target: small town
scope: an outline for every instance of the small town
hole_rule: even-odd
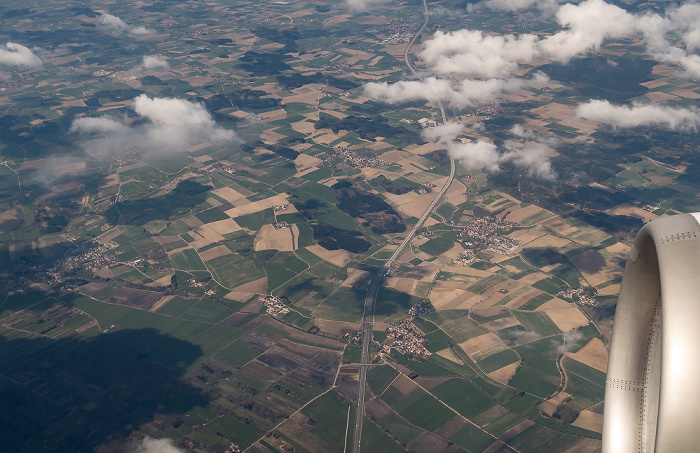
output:
[[[454,263],[458,263],[463,266],[467,266],[474,262],[475,258],[475,253],[473,249],[467,249],[459,254],[453,261]]]
[[[404,319],[391,324],[387,327],[387,341],[383,349],[384,352],[389,353],[392,347],[402,354],[409,354],[421,358],[426,358],[432,354],[426,348],[427,341],[424,337],[424,334],[413,324],[409,318]]]
[[[494,217],[489,216],[475,219],[469,221],[458,235],[459,238],[464,238],[461,241],[464,246],[469,248],[476,252],[483,249],[504,255],[512,254],[519,246],[517,242],[511,239],[501,236],[496,233],[497,230],[505,231],[514,228],[516,224]]]
[[[283,303],[281,299],[273,295],[269,295],[264,298],[264,302],[263,306],[267,308],[267,313],[271,315],[275,315],[288,313],[290,311],[288,307]]]
[[[567,287],[559,292],[556,296],[562,296],[563,298],[572,300],[576,297],[578,297],[581,304],[592,307],[598,305],[598,301],[594,297],[586,295],[583,288],[572,289],[574,288]]]
[[[408,314],[413,317],[419,316],[422,314],[427,314],[435,311],[434,307],[426,300],[422,300],[416,304],[408,310]]]
[[[376,157],[363,157],[358,155],[357,152],[353,151],[341,146],[336,146],[334,154],[327,157],[323,161],[326,166],[332,166],[332,161],[335,156],[343,160],[349,164],[358,168],[371,167],[381,167],[390,165],[390,162]]]

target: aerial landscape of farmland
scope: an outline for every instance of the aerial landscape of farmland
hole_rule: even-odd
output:
[[[0,393],[2,451],[189,452],[600,452],[608,351],[621,279],[632,240],[646,222],[669,215],[700,211],[699,70],[695,54],[700,6],[663,1],[353,0],[262,0],[4,1],[0,8]]]

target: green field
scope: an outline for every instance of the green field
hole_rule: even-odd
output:
[[[170,259],[173,267],[177,269],[188,270],[208,270],[197,253],[194,249],[185,249],[185,250],[171,254]]]
[[[478,365],[485,373],[490,373],[510,364],[518,361],[519,359],[518,355],[511,349],[506,349],[476,362]]]
[[[461,310],[445,310],[432,313],[423,316],[430,321],[435,323],[452,338],[459,344],[471,338],[487,333],[488,331],[472,320],[468,318],[468,312]]]
[[[513,311],[514,315],[525,329],[543,336],[548,336],[561,333],[557,326],[545,312],[531,312]]]
[[[270,224],[275,222],[275,216],[273,208],[269,208],[264,210],[249,214],[247,214],[234,218],[235,222],[242,227],[252,231],[257,231],[265,224]]]
[[[479,452],[483,451],[496,441],[496,439],[472,424],[467,424],[449,438],[450,440],[471,452]]]
[[[393,367],[384,365],[386,366],[374,367],[369,370],[367,374],[367,381],[372,391],[375,395],[381,394],[392,381],[398,376],[399,372],[394,369]]]
[[[417,426],[431,432],[436,430],[448,421],[455,417],[456,414],[439,401],[429,394],[422,393],[418,399],[411,404],[406,406],[403,410],[399,410],[399,414],[407,420]]]
[[[494,406],[494,402],[470,381],[458,378],[454,378],[435,387],[431,391],[434,395],[446,403],[466,418],[470,419]],[[459,394],[459,398],[454,397]]]
[[[316,316],[325,319],[331,319],[340,321],[357,322],[362,318],[366,294],[365,290],[356,289],[344,287],[340,287],[335,291],[316,309]]]

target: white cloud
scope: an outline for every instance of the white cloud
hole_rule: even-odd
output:
[[[390,0],[344,0],[345,5],[351,10],[355,12],[362,12],[366,11],[372,7],[378,5],[388,2]]]
[[[162,69],[166,70],[170,68],[169,63],[161,57],[154,55],[146,55],[148,56],[143,56],[143,60],[142,64],[139,68],[146,69],[152,69],[156,70],[158,69]]]
[[[20,44],[12,42],[7,42],[3,48],[0,47],[0,64],[11,66],[26,66],[32,68],[41,68],[43,65],[41,59],[28,48]]]
[[[110,14],[102,14],[98,19],[98,23],[101,25],[102,29],[111,34],[119,34],[123,32],[126,32],[138,35],[153,34],[153,30],[148,29],[142,26],[134,27],[130,27],[128,24],[118,17]]]
[[[473,11],[474,10],[481,6],[494,10],[509,11],[518,11],[532,8],[536,8],[541,11],[551,12],[555,11],[559,4],[565,0],[486,0],[479,3],[469,5],[469,9]]]
[[[548,155],[550,148],[545,144],[534,141],[527,141],[521,146],[505,145],[507,151],[502,154],[501,159],[504,162],[510,161],[517,167],[524,169],[529,177],[536,177],[542,179],[554,179],[556,175],[552,169],[550,160]]]
[[[696,108],[678,108],[649,104],[634,104],[630,107],[628,106],[614,105],[607,101],[595,100],[577,106],[577,116],[582,118],[623,128],[631,128],[641,126],[655,126],[673,130],[696,131],[700,125],[700,110]]]
[[[153,34],[154,30],[146,28],[147,27],[142,26],[139,26],[129,29],[129,33],[136,35],[144,35]]]
[[[544,144],[553,146],[558,144],[562,141],[559,138],[551,134],[545,133],[541,133],[531,129],[527,129],[523,127],[519,124],[515,124],[510,130],[510,133],[518,138],[523,139],[529,141],[535,141]]]
[[[424,44],[421,58],[433,72],[441,74],[460,74],[473,77],[504,78],[514,73],[521,64],[531,63],[539,57],[564,62],[582,53],[598,50],[606,40],[642,36],[650,55],[657,60],[682,66],[690,77],[700,77],[700,58],[692,52],[700,47],[700,4],[696,2],[684,4],[664,15],[650,13],[632,14],[619,7],[601,0],[587,0],[578,4],[568,3],[558,7],[555,18],[563,29],[544,38],[533,34],[509,35],[488,35],[481,31],[465,29],[451,32],[438,32]],[[483,5],[501,9],[517,9],[539,5],[538,7],[557,7],[556,2],[549,1],[540,3],[534,0],[487,0]],[[671,36],[680,39],[679,45],[668,43]]]
[[[584,336],[579,330],[574,329],[567,332],[562,335],[562,341],[553,341],[552,344],[556,349],[559,355],[578,349],[579,343],[583,340]]]
[[[149,98],[145,93],[133,99],[132,107],[146,122],[137,126],[128,126],[106,117],[76,119],[71,126],[71,131],[85,134],[99,132],[107,136],[102,147],[107,152],[113,152],[128,144],[148,152],[171,153],[182,152],[197,142],[204,141],[219,143],[237,141],[238,137],[234,131],[217,126],[211,115],[202,104],[175,98]]]
[[[145,134],[148,140],[154,144],[167,145],[172,148],[192,143],[195,139],[204,139],[215,142],[226,142],[236,139],[235,132],[217,126],[210,114],[203,105],[176,98],[149,98],[146,94],[142,94],[133,100],[133,108],[138,114],[152,122],[151,126],[147,128]]]
[[[616,6],[601,0],[588,0],[577,5],[567,4],[560,7],[556,14],[556,19],[560,24],[568,29],[556,33],[540,41],[539,46],[543,54],[554,60],[566,62],[571,58],[583,52],[597,50],[607,38],[620,38],[632,35],[637,31],[637,21],[635,16]]]
[[[428,13],[431,18],[456,17],[462,15],[462,12],[457,10],[451,9],[446,8],[440,5],[434,7],[429,9]]]
[[[424,139],[430,141],[442,144],[447,144],[451,142],[465,130],[465,126],[463,124],[455,122],[447,122],[447,123],[439,125],[435,127],[424,129],[421,134]]]
[[[440,101],[457,108],[473,107],[491,102],[504,93],[515,91],[529,85],[543,86],[549,81],[543,73],[537,73],[531,81],[516,78],[479,80],[465,79],[458,83],[447,79],[440,79],[433,77],[428,77],[422,80],[400,81],[393,84],[372,82],[368,83],[364,86],[365,94],[379,101],[390,103],[397,103],[422,99],[429,101]]]
[[[425,42],[420,58],[435,72],[441,74],[455,73],[467,76],[484,77],[505,77],[516,71],[519,63],[529,63],[538,56],[537,42],[539,37],[529,34],[517,36],[511,35],[486,35],[480,31],[464,29],[456,31],[448,32],[437,31],[431,40]]]
[[[147,436],[139,443],[134,447],[131,453],[185,453],[185,451],[174,446],[172,439],[155,439]]]
[[[551,179],[555,176],[552,170],[548,154],[549,149],[547,145],[533,140],[528,140],[519,146],[511,145],[505,145],[501,151],[495,144],[480,140],[473,142],[465,143],[454,141],[465,129],[464,125],[457,123],[448,123],[437,127],[424,130],[422,134],[423,138],[446,147],[449,153],[466,168],[483,170],[494,173],[500,171],[500,165],[506,162],[510,162],[514,165],[526,171],[529,176],[545,179]]]
[[[117,31],[126,31],[129,27],[126,23],[118,17],[110,14],[102,14],[98,19],[98,23],[106,29]]]
[[[102,133],[115,132],[125,132],[129,129],[126,126],[119,122],[107,117],[83,117],[75,119],[71,125],[70,132],[85,133],[91,133],[98,132]]]

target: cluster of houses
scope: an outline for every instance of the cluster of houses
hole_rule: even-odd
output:
[[[205,171],[210,173],[225,172],[229,174],[234,174],[235,170],[232,165],[227,165],[220,162],[216,162],[206,167]]]
[[[275,315],[288,313],[290,310],[282,300],[276,296],[268,295],[263,299],[264,301],[263,306],[267,308],[266,312],[271,315]]]
[[[30,277],[24,277],[13,280],[9,291],[15,293],[23,293],[30,285],[39,283],[58,284],[63,283],[66,279],[67,272],[74,270],[84,269],[93,273],[102,268],[118,262],[114,255],[103,253],[119,245],[112,242],[101,244],[96,241],[89,241],[66,251],[62,257],[52,262],[44,264],[38,267],[32,272]]]
[[[332,155],[325,158],[323,163],[330,167],[333,157],[337,157],[343,160],[349,164],[358,168],[371,167],[381,167],[390,165],[390,162],[376,157],[367,157],[359,156],[355,151],[349,150],[346,147],[338,146],[334,149],[335,153]]]
[[[504,231],[512,229],[516,224],[491,216],[471,220],[467,223],[462,231],[458,235],[459,238],[465,238],[460,242],[466,247],[476,252],[480,250],[489,250],[504,255],[512,254],[519,246],[516,241],[506,237],[497,234],[498,230]]]
[[[580,288],[575,289],[568,287],[562,290],[556,295],[568,299],[572,300],[577,296],[581,304],[589,306],[597,306],[598,302],[596,298],[585,294],[584,289]]]
[[[464,265],[462,266],[467,266],[471,264],[475,259],[475,253],[473,249],[467,249],[459,254],[452,262],[457,263]]]
[[[435,311],[434,307],[426,300],[422,300],[416,304],[408,310],[408,314],[413,317],[418,316],[422,314],[427,314]]]
[[[421,358],[426,358],[432,354],[427,350],[426,346],[427,342],[422,331],[418,327],[414,325],[408,317],[404,319],[391,324],[387,327],[387,340],[383,348],[384,352],[389,353],[392,347],[402,354],[407,354]]]

